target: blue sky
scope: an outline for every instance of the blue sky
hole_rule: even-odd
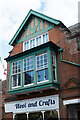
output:
[[[80,0],[28,0],[30,1],[26,0],[0,0],[0,57],[1,57],[3,62],[6,68],[6,63],[3,59],[7,57],[9,55],[8,52],[13,48],[8,44],[19,27],[25,17],[28,13],[30,9],[32,9],[40,12],[47,15],[48,16],[49,16],[62,21],[67,27],[72,25],[78,22],[78,1]],[[3,71],[1,68],[0,73],[0,78],[5,79],[5,76],[3,75]],[[2,66],[0,62],[0,64],[0,69]]]

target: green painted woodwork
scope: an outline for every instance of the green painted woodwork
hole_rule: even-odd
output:
[[[9,80],[9,91],[11,89],[11,85],[12,85],[11,79],[12,67],[12,63],[10,61],[10,69]]]
[[[63,60],[62,55],[62,53],[63,49],[59,49],[61,60],[63,62],[74,65],[80,67],[80,65],[69,61]]]
[[[25,38],[22,38],[22,32],[21,35],[21,40],[17,40],[16,43],[17,44],[26,40],[28,40],[32,38],[42,34],[42,33],[46,32],[51,29],[55,27],[54,25],[54,23],[51,27],[49,21],[48,24],[48,28],[45,28],[44,20],[37,18],[38,22],[36,28],[35,25],[35,17],[33,17],[33,25],[34,27],[32,29],[31,25],[31,21],[30,21],[28,26],[26,27],[25,27],[26,32],[25,30]],[[43,30],[40,31],[40,24],[42,20],[43,24]],[[26,29],[29,28],[29,34],[30,35],[26,36],[27,30]],[[38,31],[36,33],[36,31],[38,27]],[[33,33],[34,34],[31,34],[31,30]]]
[[[23,58],[21,61],[21,87],[23,87]]]
[[[43,31],[45,28],[44,19],[43,22]]]
[[[28,90],[28,92],[31,91],[39,91],[43,89],[44,87],[44,89],[48,87],[50,87],[48,88],[52,87],[56,88],[54,87],[59,88],[59,84],[50,82],[46,82],[48,83],[43,83],[32,86],[25,87],[19,88],[13,89],[15,90],[11,89],[13,90],[8,90],[8,93],[11,94],[19,93],[23,92],[27,92]]]
[[[79,45],[78,49],[80,50],[80,39],[78,39],[78,45]]]
[[[15,43],[20,43],[26,40],[28,40],[32,38],[42,34],[55,27],[53,24],[52,26],[51,26],[47,28],[42,30],[30,35],[31,36],[26,36],[25,38],[18,41]]]
[[[33,28],[35,28],[35,17],[33,17]]]
[[[53,49],[57,49],[55,51],[56,53],[59,48],[59,47],[54,44],[55,43],[49,42],[47,43],[46,43],[42,45],[27,51],[21,53],[14,56],[9,57],[11,58],[7,58],[10,62],[10,71],[9,86],[9,93],[14,93],[23,91],[34,90],[34,89],[37,90],[39,88],[45,87],[44,88],[48,86],[48,84],[52,83],[51,84],[51,85],[58,88],[59,86],[59,81],[54,82],[53,79],[53,73],[52,64],[51,60],[52,62],[51,52],[55,50]],[[44,53],[42,52],[47,52],[48,62],[48,66],[49,80],[48,82],[45,82],[37,84],[36,68],[36,55],[39,54]],[[34,69],[34,84],[29,86],[24,87],[23,84],[23,59],[27,57],[32,56],[33,54],[34,63],[34,67],[33,65]],[[21,87],[19,87],[21,88],[11,89],[11,74],[12,66],[12,62],[15,62],[19,60],[21,60]]]
[[[34,85],[38,84],[37,83],[37,79],[36,72],[36,55],[33,55],[33,63],[34,67],[33,65],[34,69]]]
[[[52,23],[56,25],[60,24],[61,22],[58,20],[56,20],[45,15],[35,11],[32,10],[31,9],[25,18],[17,31],[10,42],[9,43],[10,45],[14,45],[13,44],[16,40],[18,36],[22,30],[28,20],[29,20],[30,16],[35,16],[40,18],[44,20]]]
[[[52,63],[52,59],[51,50],[49,48],[47,51],[48,64],[48,69],[49,81],[53,81],[53,76]]]

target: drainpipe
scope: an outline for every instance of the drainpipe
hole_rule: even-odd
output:
[[[80,51],[80,39],[78,39],[78,46],[79,44],[78,48]]]
[[[60,54],[61,61],[66,63],[74,65],[80,67],[80,65],[69,61],[63,60],[62,55],[63,49],[61,49],[57,50],[61,53]]]

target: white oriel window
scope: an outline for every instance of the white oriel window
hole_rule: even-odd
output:
[[[23,77],[24,81],[24,85],[32,84],[34,82],[34,78],[33,65],[33,56],[31,56],[29,57],[24,59],[23,62],[24,60],[23,65],[23,76],[24,78]]]
[[[53,80],[57,80],[57,79],[56,76],[57,78],[56,71],[56,56],[54,52],[52,52],[52,59],[53,71]]]
[[[23,51],[28,50],[32,48],[36,47],[49,41],[48,34],[49,33],[45,33],[45,34],[38,36],[30,40],[24,42],[23,45]]]
[[[16,87],[20,86],[21,82],[21,61],[19,60],[20,61],[13,62],[12,65],[12,77],[11,75],[12,79],[12,87]]]
[[[47,53],[42,53],[44,54],[37,55],[37,59],[36,57],[37,61],[37,78],[38,82],[42,82],[48,80],[48,66],[47,57]]]

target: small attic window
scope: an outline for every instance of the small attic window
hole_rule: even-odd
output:
[[[42,44],[44,44],[49,41],[48,33],[44,33],[44,34],[38,36],[30,40],[28,40],[24,42],[23,43],[23,51],[25,51],[38,46]]]

